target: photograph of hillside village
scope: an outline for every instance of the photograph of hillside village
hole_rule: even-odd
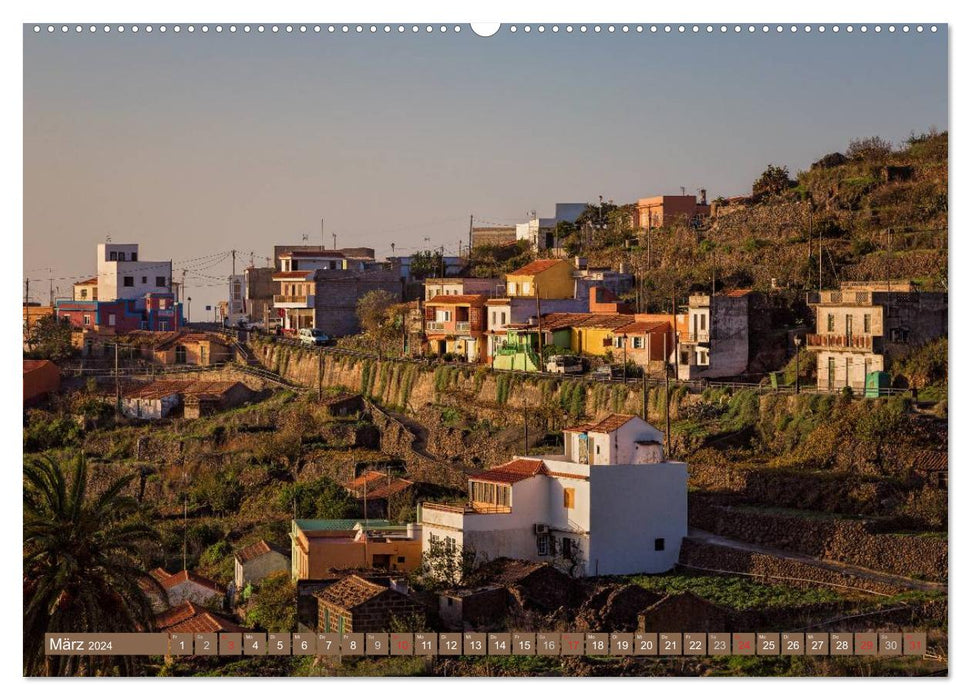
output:
[[[545,201],[516,220],[469,214],[435,239],[419,227],[404,246],[404,234],[333,232],[327,216],[294,232],[261,230],[243,242],[228,231],[199,233],[192,246],[132,229],[66,231],[79,254],[62,264],[25,252],[23,300],[23,673],[28,676],[947,676],[948,663],[948,131],[923,123],[897,124],[902,141],[861,132],[790,167],[783,151],[740,173],[746,185],[730,191],[624,182],[630,197],[599,193],[599,179],[573,174],[588,197]],[[291,633],[432,632],[897,632],[926,631],[926,652],[917,656],[274,656],[48,656],[43,649],[48,632]],[[30,47],[24,85],[50,66]],[[694,159],[697,181],[706,180],[705,159]],[[39,96],[25,113],[28,118],[46,108]],[[135,51],[116,37],[115,57]],[[43,186],[27,171],[25,193]]]

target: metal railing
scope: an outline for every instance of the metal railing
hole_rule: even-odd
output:
[[[807,334],[807,348],[833,348],[848,349],[873,350],[873,336],[867,335],[849,335],[833,333],[818,334]]]
[[[282,303],[295,303],[309,305],[310,301],[310,297],[307,295],[273,295],[273,300],[275,304]]]

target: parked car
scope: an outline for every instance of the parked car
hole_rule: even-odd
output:
[[[619,380],[623,378],[623,368],[618,366],[608,365],[603,365],[594,370],[592,375],[595,380],[600,381],[606,381]]]
[[[577,374],[582,373],[583,369],[582,359],[576,356],[562,355],[556,355],[549,358],[546,365],[546,371],[551,373],[570,374]]]
[[[298,335],[298,339],[301,344],[315,346],[322,346],[330,344],[331,338],[320,329],[312,328],[304,328],[299,330]]]

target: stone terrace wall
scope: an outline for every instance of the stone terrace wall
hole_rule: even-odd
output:
[[[948,569],[947,540],[933,537],[873,533],[871,522],[860,520],[804,517],[759,511],[746,511],[710,504],[694,498],[689,509],[690,526],[742,541],[769,546],[903,576],[916,577],[934,581],[946,581]]]
[[[901,587],[892,583],[866,579],[832,570],[824,567],[765,554],[744,551],[702,542],[689,538],[683,541],[679,559],[681,565],[711,572],[750,574],[767,582],[803,587],[817,587],[824,584],[839,587],[846,587],[891,595],[904,591]]]

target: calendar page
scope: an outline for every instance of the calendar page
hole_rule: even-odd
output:
[[[80,7],[58,19],[41,12],[20,27],[23,63],[23,408],[16,414],[22,439],[22,527],[23,677],[333,677],[604,677],[923,677],[948,675],[949,26],[946,22],[774,21],[651,21],[649,7],[609,21],[428,21],[328,20],[326,7],[257,22],[235,21],[230,10],[187,21],[109,21]]]

